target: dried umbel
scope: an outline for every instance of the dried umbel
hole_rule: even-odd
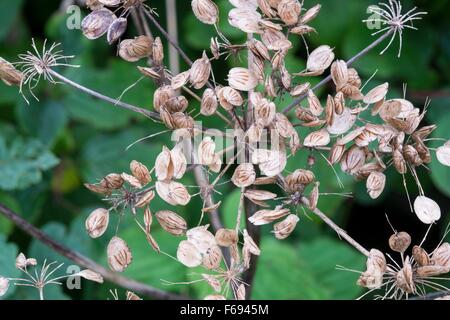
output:
[[[131,62],[135,62],[143,58],[150,56],[152,52],[152,45],[153,43],[150,37],[146,36],[139,36],[133,39],[128,39],[121,42],[119,46],[119,53],[120,57],[127,61]]]
[[[210,0],[192,0],[191,3],[192,9],[196,17],[203,23],[212,25],[217,23],[218,22],[219,14],[218,8],[216,4],[212,1]]]
[[[187,228],[187,224],[185,220],[179,215],[172,211],[167,210],[163,210],[156,213],[155,212],[155,216],[163,229],[173,235],[178,236],[182,235],[186,232]]]
[[[103,235],[107,229],[109,222],[109,211],[105,209],[101,208],[99,208],[93,211],[92,211],[88,218],[86,219],[85,224],[86,229],[90,237],[95,238],[97,238]]]
[[[113,270],[117,272],[122,272],[131,264],[132,260],[132,256],[131,251],[126,242],[122,239],[116,236],[110,240],[107,249],[107,254],[109,267]]]

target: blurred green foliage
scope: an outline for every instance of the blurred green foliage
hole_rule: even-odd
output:
[[[161,135],[126,149],[134,141],[162,130],[161,126],[147,119],[91,98],[66,86],[43,83],[35,90],[40,100],[27,105],[14,88],[0,84],[0,201],[14,210],[57,240],[105,265],[105,249],[114,227],[98,240],[91,240],[84,230],[84,220],[92,209],[102,205],[101,200],[83,188],[83,182],[95,182],[107,173],[126,171],[130,160],[135,159],[151,166],[162,145],[169,143],[167,135]],[[303,216],[293,236],[285,241],[275,241],[269,228],[263,228],[262,254],[258,268],[253,297],[264,299],[348,299],[357,297],[362,292],[355,284],[357,274],[335,270],[336,265],[362,270],[364,263],[363,257],[336,237],[333,233],[312,217]],[[418,106],[423,106],[426,96],[433,98],[425,122],[439,124],[435,137],[450,138],[450,26],[447,14],[450,10],[450,2],[445,0],[429,1],[404,1],[404,7],[416,5],[429,13],[424,20],[417,22],[418,32],[405,31],[402,58],[396,58],[398,42],[383,56],[379,56],[381,46],[359,61],[356,66],[365,81],[376,72],[367,89],[385,81],[391,82],[391,94],[402,95],[402,83],[408,83],[407,96]],[[59,1],[46,1],[44,6],[33,0],[0,0],[0,56],[15,62],[17,54],[29,49],[32,36],[41,44],[45,38],[61,43],[66,54],[75,55],[74,61],[80,68],[60,70],[68,78],[112,97],[116,97],[141,77],[135,65],[122,61],[115,56],[116,50],[103,40],[91,41],[84,38],[79,30],[68,30],[66,26],[67,15],[58,9]],[[323,192],[355,192],[355,201],[337,196],[323,196],[320,200],[320,208],[356,236],[364,245],[384,248],[389,232],[383,213],[388,212],[399,228],[407,227],[422,232],[424,227],[417,224],[408,207],[400,176],[389,170],[387,187],[382,197],[375,201],[368,199],[363,183],[339,173],[346,190],[339,189],[336,177],[320,155],[316,155],[315,170]],[[334,47],[337,57],[344,59],[351,57],[371,42],[370,32],[361,21],[367,16],[366,9],[373,2],[364,0],[325,0],[319,16],[312,24],[319,32],[306,39],[310,48],[324,43]],[[173,282],[195,280],[195,275],[166,256],[154,253],[132,222],[125,219],[119,234],[129,243],[134,255],[134,262],[124,274],[153,286],[201,297],[208,293],[202,284],[166,286],[159,279]],[[21,251],[34,258],[70,262],[17,230],[9,221],[0,216],[0,275],[19,276],[14,267],[14,256]],[[177,1],[181,45],[191,57],[196,58],[208,47],[215,28],[203,25],[190,13],[189,1]],[[440,201],[444,213],[449,213],[450,171],[433,161],[430,174],[424,169],[419,175],[431,197]],[[112,284],[98,285],[83,283],[83,290],[79,292],[52,289],[47,295],[54,299],[107,299]],[[151,109],[154,85],[145,78],[123,96],[124,101]],[[223,213],[225,225],[233,225],[239,194],[224,184],[220,190],[224,195]],[[217,0],[221,11],[220,28],[233,43],[246,41],[242,33],[228,25],[226,11],[231,5],[225,0]],[[292,39],[298,50],[286,58],[291,73],[304,69],[306,52],[302,39]],[[174,255],[179,240],[165,233],[155,224],[154,235],[165,252]],[[179,207],[175,210],[193,224],[197,222],[201,201],[195,198],[186,208]],[[35,291],[24,288],[12,288],[6,299],[36,299]],[[289,161],[288,171],[306,164],[308,154],[301,153]],[[213,62],[218,81],[223,81],[227,68],[223,63]],[[160,14],[163,26],[165,22],[164,1],[150,1]],[[243,57],[229,57],[228,65],[238,65]],[[207,126],[221,126],[221,121],[205,119]],[[155,200],[154,211],[168,206]],[[281,107],[289,103],[289,99],[280,98],[277,104]],[[306,0],[304,5],[311,6],[318,2]],[[417,192],[410,180],[409,191]],[[371,220],[380,222],[368,227]],[[187,177],[185,184],[195,183]],[[136,32],[130,27],[129,37]]]

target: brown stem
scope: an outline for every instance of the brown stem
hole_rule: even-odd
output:
[[[245,197],[244,202],[246,222],[246,227],[247,231],[254,241],[259,247],[261,235],[260,231],[260,227],[252,224],[248,219],[251,216],[257,211],[257,205],[252,202]],[[246,299],[250,299],[253,287],[253,283],[255,275],[257,269],[257,265],[259,256],[255,255],[251,255],[250,264],[249,269],[245,271],[242,277],[243,281],[248,285],[246,288]]]
[[[32,237],[38,240],[63,256],[71,260],[84,268],[86,268],[98,273],[105,279],[122,287],[137,293],[153,298],[163,300],[174,300],[189,299],[191,298],[181,295],[172,293],[155,288],[149,286],[131,279],[127,278],[109,270],[77,252],[72,250],[57,242],[29,223],[7,207],[0,203],[0,213],[10,220],[22,230]]]
[[[368,46],[361,51],[353,57],[347,61],[347,65],[350,66],[359,59],[364,56],[374,48],[376,47],[394,32],[394,29],[391,29],[378,38]],[[285,114],[298,105],[309,95],[307,93],[297,98],[281,112]],[[332,79],[331,75],[329,75],[325,78],[310,90],[315,91],[322,87],[331,81]]]
[[[177,15],[177,9],[175,0],[166,0],[166,5],[167,25],[168,33],[173,40],[178,44]],[[172,45],[169,49],[169,62],[172,74],[178,74],[180,71],[180,66],[179,57],[176,47],[175,49]]]
[[[356,249],[366,256],[369,256],[369,251],[366,249],[355,240],[347,234],[347,232],[341,228],[336,224],[325,214],[317,208],[313,210],[313,213],[317,216],[330,227],[342,238],[345,240]],[[309,207],[309,200],[304,197],[300,200],[308,207]]]

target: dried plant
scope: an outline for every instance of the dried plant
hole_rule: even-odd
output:
[[[157,196],[167,203],[167,209],[153,214],[161,227],[171,235],[181,237],[175,260],[189,268],[201,266],[205,270],[195,282],[203,281],[211,285],[212,293],[206,299],[249,298],[258,256],[265,254],[259,250],[259,226],[273,223],[273,235],[280,240],[289,237],[302,217],[301,211],[311,211],[368,258],[366,271],[361,274],[358,284],[371,289],[387,286],[385,298],[401,298],[426,294],[425,286],[440,291],[448,289],[432,282],[435,276],[449,272],[450,253],[447,243],[441,244],[430,256],[419,246],[414,247],[412,257],[403,256],[411,241],[408,234],[396,232],[390,240],[391,249],[401,253],[401,263],[387,264],[384,254],[375,249],[367,251],[318,209],[322,194],[314,172],[315,157],[324,157],[333,173],[337,164],[343,172],[359,180],[365,180],[369,196],[374,199],[380,196],[387,182],[384,172],[391,167],[404,178],[409,173],[416,182],[418,193],[410,208],[423,223],[431,225],[441,218],[440,205],[426,196],[416,171],[432,162],[431,152],[436,152],[438,162],[450,166],[450,141],[437,149],[428,148],[429,137],[437,125],[420,126],[430,102],[419,108],[404,98],[388,99],[389,84],[385,83],[369,90],[351,64],[390,37],[389,45],[380,53],[385,52],[398,35],[401,55],[403,30],[416,28],[411,24],[426,14],[415,9],[404,12],[398,0],[370,8],[380,18],[365,20],[382,22],[383,28],[375,33],[379,37],[349,61],[337,59],[330,45],[322,45],[309,52],[305,70],[288,70],[284,59],[294,49],[290,38],[304,38],[314,31],[314,19],[320,12],[320,4],[309,8],[297,0],[229,0],[234,7],[228,13],[228,23],[248,35],[245,43],[233,43],[218,29],[219,10],[212,0],[191,0],[193,12],[200,22],[215,28],[217,35],[211,39],[209,53],[205,50],[197,60],[191,61],[173,38],[157,23],[156,14],[143,0],[91,0],[86,3],[92,11],[83,21],[82,30],[87,39],[96,39],[107,33],[108,44],[118,43],[118,56],[129,63],[147,59],[149,67],[136,67],[143,76],[153,79],[158,88],[153,95],[153,111],[147,110],[110,98],[65,78],[55,69],[65,57],[52,46],[39,52],[33,42],[34,53],[19,56],[20,61],[13,65],[1,59],[0,76],[6,83],[34,88],[42,75],[51,83],[62,82],[86,93],[126,109],[140,113],[165,126],[176,137],[174,146],[165,146],[154,160],[154,168],[149,168],[137,161],[130,162],[130,173],[110,173],[95,183],[86,183],[88,189],[103,196],[109,209],[100,208],[93,211],[86,220],[86,230],[93,239],[102,236],[108,227],[110,214],[117,213],[123,218],[127,208],[155,252],[168,255],[151,234],[153,217],[152,200]],[[225,174],[231,175],[231,183],[241,191],[239,210],[235,212],[236,224],[234,229],[224,229],[220,217],[221,202],[215,199],[220,194],[215,187],[221,183],[229,183]],[[116,231],[107,248],[108,262],[112,270],[122,273],[132,262],[132,250],[120,236],[120,219]],[[189,66],[188,70],[175,74],[165,67],[162,39],[153,37],[146,22],[151,23],[179,53]],[[220,83],[214,73],[211,61],[226,59],[231,56],[246,57],[246,64],[229,70],[226,82]],[[175,212],[173,207],[187,205],[196,195],[203,200],[203,207],[198,213],[199,226],[188,226],[186,220]],[[130,12],[139,12],[145,33],[131,39],[121,39],[127,28]],[[285,170],[290,157],[299,152],[310,153],[308,165],[291,172]],[[227,130],[203,128],[197,119],[212,116],[222,119]],[[323,105],[315,91],[332,80],[334,90]],[[196,186],[186,186],[177,181],[193,170]],[[216,140],[226,138],[237,141],[221,150]],[[294,101],[283,110],[277,108],[278,101],[288,97]],[[313,87],[310,78],[322,76],[327,70],[330,74]],[[195,110],[189,106],[190,97],[200,102],[200,110]],[[277,194],[262,189],[270,185],[279,187]],[[302,138],[298,131],[299,126],[311,131]],[[211,227],[203,222],[205,213],[209,218]],[[245,220],[246,229],[241,230],[241,220]]]

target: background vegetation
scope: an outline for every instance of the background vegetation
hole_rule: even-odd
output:
[[[128,145],[140,138],[164,129],[147,119],[92,99],[65,86],[54,86],[42,83],[37,92],[41,102],[32,101],[29,107],[13,88],[0,84],[0,201],[56,239],[101,263],[106,265],[105,250],[110,234],[94,241],[89,238],[84,229],[84,221],[91,210],[102,205],[100,199],[84,188],[81,183],[96,181],[107,173],[125,171],[130,160],[135,159],[151,166],[163,143],[170,143],[166,134],[138,144],[125,152]],[[355,284],[357,274],[335,270],[336,265],[363,270],[364,258],[318,221],[304,215],[294,234],[285,241],[276,241],[268,228],[263,230],[263,253],[258,267],[253,298],[282,299],[353,299],[363,292]],[[405,7],[415,5],[430,13],[418,24],[419,32],[406,32],[402,57],[396,59],[398,42],[383,56],[378,56],[381,46],[355,65],[365,81],[378,69],[370,88],[387,80],[396,88],[395,95],[402,96],[402,83],[407,83],[407,97],[417,106],[423,106],[426,96],[433,98],[425,121],[440,126],[434,136],[450,138],[450,28],[448,16],[450,1],[442,0],[404,1]],[[79,30],[68,30],[66,24],[67,14],[59,10],[60,0],[0,0],[0,56],[13,62],[18,54],[29,49],[32,36],[41,44],[45,38],[62,43],[65,53],[76,55],[75,64],[81,64],[80,69],[62,70],[67,77],[113,97],[118,97],[122,91],[140,77],[135,64],[126,63],[116,56],[115,47],[108,46],[105,41],[88,41]],[[408,231],[417,243],[427,229],[410,211],[400,175],[388,170],[388,183],[382,196],[376,202],[367,196],[364,183],[342,175],[346,190],[339,189],[331,168],[318,156],[315,169],[323,192],[354,192],[354,199],[332,196],[322,196],[318,206],[366,247],[387,250],[387,239],[391,232],[385,217],[387,213],[396,229]],[[310,48],[324,43],[334,47],[338,58],[347,59],[371,42],[370,32],[361,21],[366,17],[366,7],[374,2],[365,0],[325,0],[320,16],[312,23],[319,33],[307,38]],[[160,280],[183,281],[192,278],[191,271],[166,257],[153,252],[131,221],[125,220],[119,235],[128,241],[135,260],[125,275],[155,286],[200,297],[205,295],[205,286],[163,286]],[[0,216],[0,275],[17,276],[13,260],[19,251],[38,259],[65,261],[62,257],[22,233],[8,221]],[[433,163],[429,171],[421,170],[420,177],[428,196],[440,203],[443,214],[441,224],[432,230],[427,246],[434,248],[450,218],[450,170]],[[189,1],[177,1],[180,42],[192,59],[198,57],[208,45],[214,30],[197,21],[191,12]],[[48,291],[47,297],[55,299],[107,299],[112,285],[83,284],[83,291],[65,291],[59,287]],[[123,97],[124,101],[151,108],[154,87],[150,80],[143,80]],[[235,215],[239,194],[226,185],[221,190],[225,195],[222,210],[226,224],[231,225]],[[224,9],[230,6],[226,0],[216,0],[223,13],[220,24],[226,35],[235,42],[245,41],[242,34],[228,25]],[[298,51],[287,59],[290,71],[302,70],[305,62],[304,43],[297,41]],[[155,227],[155,236],[164,250],[174,254],[178,240]],[[198,220],[200,201],[197,197],[185,208],[177,208],[177,212],[193,223]],[[5,299],[37,299],[36,291],[24,288],[11,288]],[[160,14],[161,23],[165,25],[164,0],[148,1]],[[288,170],[306,162],[307,154],[299,154],[296,160],[290,160]],[[214,67],[219,78],[226,74],[227,66],[216,63]],[[229,57],[229,65],[239,64],[239,57]],[[310,7],[319,1],[306,0],[305,5]],[[410,181],[409,190],[417,193],[414,184]],[[207,126],[222,125],[209,120]],[[195,183],[187,178],[183,181],[189,185]],[[290,101],[279,101],[280,108]],[[156,208],[166,206],[156,201]],[[129,29],[129,37],[136,31]]]

